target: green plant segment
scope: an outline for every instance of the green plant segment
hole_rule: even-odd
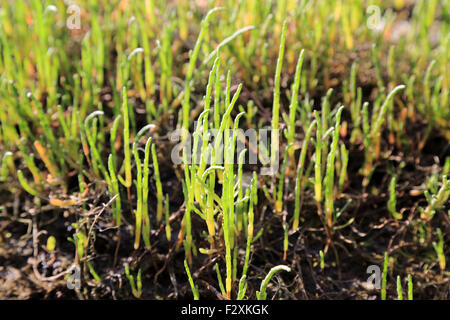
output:
[[[382,275],[381,290],[381,300],[386,300],[386,294],[387,296],[386,289],[387,281],[387,277],[389,262],[389,258],[387,253],[385,253],[384,258]]]
[[[189,281],[189,283],[191,287],[194,297],[194,300],[199,300],[199,296],[198,289],[194,284],[190,271],[187,261],[185,259],[184,264],[185,268]]]
[[[142,293],[142,280],[141,269],[139,269],[136,279],[136,281],[133,275],[131,275],[128,264],[126,264],[125,267],[125,273],[129,281],[131,288],[133,296],[139,299],[141,297]]]
[[[303,179],[304,169],[308,146],[311,135],[315,125],[317,124],[315,119],[310,125],[307,131],[303,144],[301,153],[299,158],[299,162],[297,167],[297,171],[295,189],[295,199],[294,220],[292,228],[294,230],[298,229],[299,223],[299,219],[301,203],[301,198],[303,187],[302,181]]]
[[[438,208],[442,208],[447,202],[450,197],[450,183],[445,175],[442,178],[442,184],[439,190],[435,194],[431,195],[428,190],[425,191],[425,195],[428,202],[428,206],[424,209],[420,208],[422,218],[428,220],[432,218]]]
[[[365,162],[363,170],[364,179],[363,182],[363,186],[367,186],[369,184],[370,178],[373,173],[373,162],[379,157],[380,151],[380,144],[381,128],[385,120],[386,114],[391,103],[396,93],[405,88],[404,84],[396,87],[389,93],[384,102],[379,109],[377,116],[373,118],[373,123],[369,130],[368,125],[368,112],[367,110],[368,106],[366,103],[363,107],[364,127],[364,133],[365,137],[364,140],[366,151],[365,158]]]
[[[437,231],[438,238],[438,242],[433,242],[433,247],[437,255],[441,272],[445,272],[444,271],[446,267],[446,259],[444,251],[444,238],[442,232],[440,228],[438,228]]]
[[[389,185],[389,198],[387,206],[389,211],[395,219],[402,219],[402,215],[401,214],[397,212],[396,205],[397,202],[395,189],[396,183],[396,179],[397,178],[393,177]]]
[[[401,280],[400,276],[397,276],[397,290],[398,300],[403,300],[403,293],[402,289]]]
[[[260,290],[256,292],[257,299],[260,300],[266,300],[267,296],[266,290],[269,283],[271,279],[275,274],[276,273],[283,270],[284,271],[289,272],[292,270],[289,267],[280,265],[272,268],[262,282],[260,288]]]

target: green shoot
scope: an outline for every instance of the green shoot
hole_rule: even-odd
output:
[[[320,261],[320,269],[323,270],[324,270],[325,265],[324,260],[324,254],[322,250],[319,251]]]
[[[400,276],[397,276],[397,292],[398,300],[403,300],[403,293],[402,289],[401,280]]]
[[[129,265],[130,264],[126,264],[125,267],[125,272],[126,276],[129,281],[133,296],[138,299],[140,299],[142,294],[142,288],[141,273],[141,269],[139,269],[136,280],[135,282],[134,276],[130,274]]]
[[[275,163],[279,150],[279,120],[280,98],[280,90],[281,72],[283,61],[285,47],[286,33],[287,26],[286,21],[283,24],[278,58],[277,63],[275,74],[274,86],[273,105],[272,113],[271,150],[271,163]]]
[[[446,266],[446,259],[444,249],[444,240],[442,232],[440,228],[437,228],[436,232],[438,237],[438,242],[433,242],[432,244],[435,251],[437,255],[441,272],[442,274],[445,270]]]
[[[153,144],[152,147],[152,156],[156,183],[157,195],[156,193],[157,199],[157,224],[161,221],[163,213],[163,193],[161,181],[160,177],[159,168],[155,144]]]
[[[396,178],[394,175],[391,180],[389,186],[389,200],[387,205],[389,211],[395,219],[400,220],[402,219],[402,214],[397,212],[396,207],[396,203],[397,201],[395,188],[396,184]]]
[[[383,271],[382,275],[381,292],[381,300],[386,300],[386,292],[387,276],[389,260],[389,258],[387,253],[386,252],[384,256]]]
[[[166,194],[165,203],[165,225],[166,237],[169,243],[171,240],[171,234],[170,217],[169,198],[169,194]]]
[[[189,283],[191,287],[194,296],[194,300],[199,300],[199,294],[197,286],[195,286],[192,278],[191,275],[188,264],[186,260],[184,260],[184,264],[186,272],[188,277]]]
[[[308,145],[311,138],[312,132],[318,120],[314,120],[310,125],[306,133],[303,143],[302,150],[300,155],[299,162],[297,168],[296,182],[295,189],[295,202],[294,215],[294,219],[292,227],[292,231],[297,230],[299,225],[300,207],[300,199],[302,194],[303,186],[302,182],[303,180],[303,175]]]
[[[408,300],[413,300],[413,283],[412,276],[410,275],[408,275]]]

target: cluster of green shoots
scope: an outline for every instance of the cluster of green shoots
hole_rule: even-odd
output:
[[[218,237],[222,237],[225,248],[226,271],[225,286],[221,285],[222,294],[230,299],[232,292],[233,283],[237,280],[237,263],[238,247],[242,233],[246,238],[245,260],[239,286],[238,299],[242,299],[245,294],[246,286],[245,282],[250,256],[251,244],[254,239],[254,209],[257,203],[257,176],[255,171],[249,188],[245,186],[243,180],[243,166],[247,149],[242,150],[238,156],[238,167],[236,172],[234,166],[234,156],[237,146],[239,120],[245,113],[240,113],[232,120],[231,113],[239,96],[242,86],[240,84],[231,98],[231,73],[227,73],[225,94],[225,101],[221,101],[220,70],[220,58],[217,57],[211,70],[204,100],[204,110],[197,118],[195,130],[192,137],[193,143],[191,164],[188,163],[188,150],[184,147],[183,152],[185,179],[183,183],[185,196],[186,210],[183,218],[182,231],[185,235],[184,245],[187,259],[186,270],[188,270],[188,264],[192,264],[192,254],[196,255],[197,251],[192,237],[191,218],[192,213],[199,215],[205,222],[210,249],[200,248],[200,252],[206,254],[214,254],[216,250],[216,242]],[[217,130],[213,143],[209,144],[211,132],[209,128]],[[215,88],[214,95],[214,109],[212,113],[211,105],[213,88]],[[217,265],[218,282],[223,284],[219,269]],[[216,193],[218,183],[221,189],[220,194]],[[193,286],[194,298],[198,294]]]

